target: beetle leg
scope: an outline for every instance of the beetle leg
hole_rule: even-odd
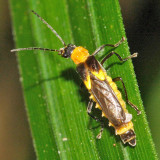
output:
[[[102,133],[104,129],[104,122],[91,114],[90,114],[93,106],[93,102],[94,104],[93,100],[90,100],[88,104],[87,111],[87,112],[89,116],[97,121],[101,122],[101,128],[100,132],[96,137],[97,139],[101,139]]]
[[[92,108],[94,103],[93,100],[90,100],[88,104],[87,111],[88,115],[92,118],[99,122],[103,123],[103,121],[102,121],[98,118],[92,115],[91,112]]]
[[[92,55],[94,56],[98,54],[101,50],[107,46],[114,47],[118,47],[125,39],[125,37],[121,37],[123,38],[117,43],[113,45],[114,44],[105,44],[101,46],[97,49],[96,49]]]
[[[97,139],[101,139],[104,128],[104,125],[102,123],[100,132],[96,137]]]
[[[91,114],[91,111],[94,103],[93,100],[90,99],[87,107],[87,112],[89,116],[97,121],[101,121],[99,119]]]
[[[117,77],[113,79],[114,82],[119,81],[121,81],[124,89],[127,103],[133,108],[137,111],[137,115],[140,115],[141,113],[141,112],[136,105],[135,105],[128,100],[128,96],[127,91],[122,78],[121,77]]]
[[[80,89],[84,89],[82,88],[85,86],[83,82],[81,82],[80,85]]]
[[[107,55],[105,56],[101,62],[102,67],[103,65],[103,63],[109,58],[113,55],[115,54],[118,58],[119,60],[123,62],[128,60],[129,59],[137,57],[138,53],[135,53],[125,58],[123,58],[117,53],[113,51],[111,52]]]
[[[93,100],[90,99],[88,105],[87,109],[87,113],[91,113],[92,108],[93,106],[93,102],[94,104]]]

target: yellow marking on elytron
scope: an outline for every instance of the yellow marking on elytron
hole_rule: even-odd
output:
[[[112,81],[112,78],[111,77],[106,75],[106,78],[109,83],[113,82]]]
[[[115,90],[115,93],[119,100],[120,98],[121,100],[122,96],[119,90]]]
[[[107,118],[104,112],[102,112],[102,117],[106,117]]]
[[[96,101],[93,95],[91,94],[89,98],[93,100],[94,101]]]
[[[117,129],[114,125],[115,130],[115,134],[118,135],[119,135],[123,134],[131,129],[134,130],[133,128],[133,124],[132,121],[129,122],[122,125],[118,128]],[[112,125],[113,125],[113,124],[112,123]]]
[[[111,87],[114,91],[114,92],[117,91],[117,86],[113,81],[109,83]]]
[[[88,74],[87,79],[88,80],[84,80],[84,83],[87,89],[90,90],[91,89],[91,85],[90,76]]]
[[[102,110],[99,104],[97,102],[95,108],[97,108],[101,110]]]
[[[110,121],[108,125],[109,125],[109,128],[110,126],[114,127],[112,123]]]
[[[99,79],[103,81],[104,79],[105,81],[106,76],[104,71],[101,69],[100,68],[99,72],[92,72],[93,76],[94,75]]]

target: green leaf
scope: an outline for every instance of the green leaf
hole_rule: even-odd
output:
[[[40,51],[22,51],[17,54],[21,79],[24,93],[25,102],[31,129],[36,154],[38,159],[70,159],[90,159],[94,160],[101,159],[157,159],[156,153],[144,111],[131,60],[121,64],[115,55],[107,61],[104,66],[107,70],[107,73],[113,77],[121,76],[125,83],[130,101],[137,105],[142,112],[141,116],[137,116],[135,111],[127,105],[129,112],[133,114],[133,121],[135,130],[137,137],[137,146],[133,148],[127,145],[122,144],[119,136],[115,136],[113,127],[106,127],[101,140],[97,140],[96,137],[100,128],[90,130],[89,128],[95,127],[98,123],[92,121],[86,112],[86,108],[89,94],[79,89],[80,80],[75,70],[75,66],[72,61],[61,58],[57,53],[51,53]],[[16,48],[30,47],[33,46],[57,49],[64,47],[58,39],[36,16],[31,13],[31,9],[35,11],[45,19],[62,37],[66,43],[73,43],[77,45],[86,47],[91,54],[98,46],[106,43],[113,44],[117,43],[125,34],[119,4],[117,0],[111,1],[108,0],[104,1],[99,0],[95,1],[89,0],[80,1],[64,0],[59,1],[45,0],[38,1],[30,0],[10,0],[11,9],[13,24],[13,31],[16,44]],[[130,56],[127,40],[122,45],[114,50],[123,57]],[[107,53],[112,49],[107,48],[96,57],[99,61]],[[121,84],[117,83],[121,90],[124,94]]]
[[[160,126],[156,123],[160,121],[159,112],[159,98],[156,98],[160,96],[160,74],[158,74],[153,81],[154,81],[150,88],[149,89],[147,97],[149,97],[146,100],[146,110],[148,114],[148,117],[151,130],[153,135],[153,139],[156,145],[156,149],[158,153],[159,156],[160,150],[160,141],[159,134]]]

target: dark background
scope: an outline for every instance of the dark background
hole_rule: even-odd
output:
[[[135,67],[135,71],[137,78],[148,119],[151,130],[156,147],[157,150],[160,154],[160,124],[159,126],[160,118],[160,11],[160,0],[120,0],[123,18],[129,45],[131,53],[138,52],[140,56],[133,62]],[[36,159],[32,143],[23,100],[17,65],[16,58],[14,54],[10,54],[9,50],[14,48],[14,44],[11,29],[11,22],[9,8],[8,4],[6,0],[0,0],[0,69],[0,159],[7,160],[13,160]]]

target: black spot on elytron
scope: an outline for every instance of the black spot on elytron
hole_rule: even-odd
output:
[[[91,71],[97,71],[97,73],[100,69],[101,68],[98,62],[95,58],[94,56],[89,56],[86,61],[87,66],[89,67]]]

